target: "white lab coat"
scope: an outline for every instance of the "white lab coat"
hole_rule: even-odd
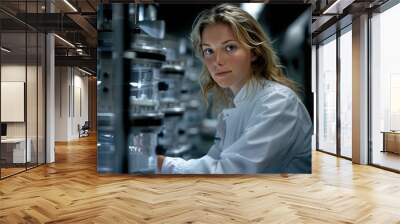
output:
[[[311,173],[311,148],[312,124],[308,112],[296,94],[289,88],[276,82],[266,80],[258,83],[252,81],[248,82],[238,93],[234,98],[234,107],[224,110],[219,114],[216,137],[217,140],[206,155],[198,159],[185,160],[181,158],[165,157],[161,170],[162,173],[192,174],[215,174],[262,173]]]

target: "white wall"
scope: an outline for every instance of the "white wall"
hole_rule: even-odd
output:
[[[72,67],[56,67],[56,82],[55,105],[56,109],[55,112],[56,126],[55,141],[67,141],[79,138],[78,128],[78,124],[83,125],[88,119],[88,78],[84,76],[84,74],[77,69]]]
[[[74,96],[75,103],[74,101],[74,109],[75,113],[73,113],[74,117],[72,127],[74,127],[72,130],[73,136],[78,136],[78,129],[76,128],[78,124],[83,125],[85,121],[88,121],[88,77],[84,76],[81,75],[85,75],[78,70],[76,68],[74,71]]]
[[[25,104],[24,106],[25,98],[25,82],[9,82],[1,81],[1,109],[2,107],[1,114],[1,122],[25,122],[24,113]],[[36,108],[36,105],[33,106]]]
[[[68,130],[67,132],[68,126],[68,116],[69,118],[68,109],[68,102],[69,98],[68,93],[69,80],[68,73],[68,67],[56,67],[55,70],[55,141],[68,141]]]
[[[28,73],[28,74],[35,73],[36,73],[36,67],[30,66],[25,67],[25,63],[24,65],[15,64],[1,65],[1,81],[11,81],[26,82],[25,78],[26,74],[26,68]],[[26,122],[7,122],[7,136],[10,137],[25,137],[25,130]],[[27,94],[28,97],[36,97],[36,92],[37,91],[33,92],[28,91]],[[30,115],[32,114],[28,114],[28,121],[32,121],[33,119]],[[29,102],[33,101],[31,99],[27,99],[28,103]],[[6,110],[9,108],[1,108],[1,110]],[[29,128],[33,126],[31,123],[28,127]],[[36,103],[34,106],[36,107]],[[36,118],[35,116],[35,120],[36,122]]]
[[[21,65],[15,64],[13,65],[2,65],[1,68],[1,80],[4,81],[20,81],[25,82],[25,78],[26,70],[25,65]],[[10,122],[8,123],[7,124],[7,136],[10,137],[25,137],[25,123],[23,122]],[[1,110],[7,110],[7,108],[1,108]]]
[[[25,82],[25,73],[26,75],[25,67],[25,63],[24,65],[20,65],[16,64],[12,65],[11,64],[9,65],[2,65],[1,68],[2,81],[21,81]],[[28,71],[30,68],[30,66],[28,66]]]

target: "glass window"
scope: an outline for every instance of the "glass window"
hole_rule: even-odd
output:
[[[37,139],[38,131],[38,58],[38,40],[39,42],[38,32],[34,29],[27,29],[27,49],[28,55],[27,68],[27,141],[31,141],[31,149],[30,160],[27,164],[27,167],[30,168],[37,166],[38,162],[38,137]],[[38,16],[33,14],[39,12],[39,5],[37,1],[27,2],[26,12],[30,14],[29,19],[35,23],[38,23]]]
[[[38,39],[37,32],[32,31],[28,31],[27,36],[28,59],[27,64],[27,109],[27,140],[30,145],[30,149],[31,153],[29,154],[30,158],[28,160],[27,167],[29,168],[33,167],[37,165],[37,129],[37,108],[37,89],[38,68],[37,65],[38,61],[37,52]]]
[[[341,35],[340,40],[340,122],[341,122],[340,126],[341,144],[340,148],[341,156],[344,156],[350,158],[352,157],[352,36],[351,27],[348,27],[351,29],[344,31],[345,33]]]
[[[312,47],[312,83],[313,101],[313,112],[314,110],[313,117],[313,124],[316,124],[316,118],[317,110],[315,101],[316,103],[316,77],[317,73],[316,68],[317,70],[316,53],[316,47],[314,44]],[[312,147],[313,150],[316,150],[316,125],[313,125]]]
[[[400,31],[396,28],[400,19],[400,3],[382,13],[374,15],[371,20],[372,35],[371,39],[372,43],[371,56],[372,61],[371,86],[371,115],[372,159],[372,163],[393,169],[400,170],[400,107],[399,103],[400,87],[400,64],[398,60],[398,54],[400,51]]]
[[[0,63],[1,73],[0,77],[1,85],[1,104],[0,108],[1,114],[2,137],[0,147],[0,178],[6,177],[36,166],[45,162],[45,81],[44,68],[46,56],[45,49],[45,35],[38,30],[10,16],[0,12],[0,17],[3,21],[0,25],[0,42],[1,52]],[[33,20],[39,18],[32,14],[43,11],[44,0],[31,2],[15,1],[1,2],[0,6],[6,6],[12,9],[19,10],[20,16],[32,16]],[[23,14],[25,11],[30,14]]]
[[[46,88],[45,81],[45,68],[46,62],[45,64],[46,56],[45,47],[46,41],[44,33],[39,33],[38,38],[39,38],[38,45],[38,75],[37,79],[38,83],[38,126],[38,154],[37,161],[39,165],[45,163],[45,107],[45,86]]]
[[[1,78],[1,104],[0,108],[1,112],[1,121],[2,125],[6,131],[2,133],[1,146],[1,178],[6,177],[20,172],[26,170],[26,162],[30,157],[30,141],[26,141],[26,106],[25,102],[27,65],[26,64],[27,55],[26,40],[26,31],[21,32],[11,31],[1,29]]]
[[[318,51],[318,121],[318,149],[328,152],[336,154],[336,88],[336,37],[333,36],[325,43],[319,46]]]

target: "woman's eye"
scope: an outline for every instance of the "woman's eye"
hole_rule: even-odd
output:
[[[237,47],[234,45],[228,45],[225,47],[226,51],[231,52],[235,50],[236,50]]]
[[[211,55],[213,53],[212,49],[208,48],[204,49],[203,50],[203,55]]]

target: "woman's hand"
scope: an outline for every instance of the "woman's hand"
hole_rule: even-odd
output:
[[[157,155],[157,164],[158,170],[160,173],[162,168],[163,162],[165,157],[161,155]]]

